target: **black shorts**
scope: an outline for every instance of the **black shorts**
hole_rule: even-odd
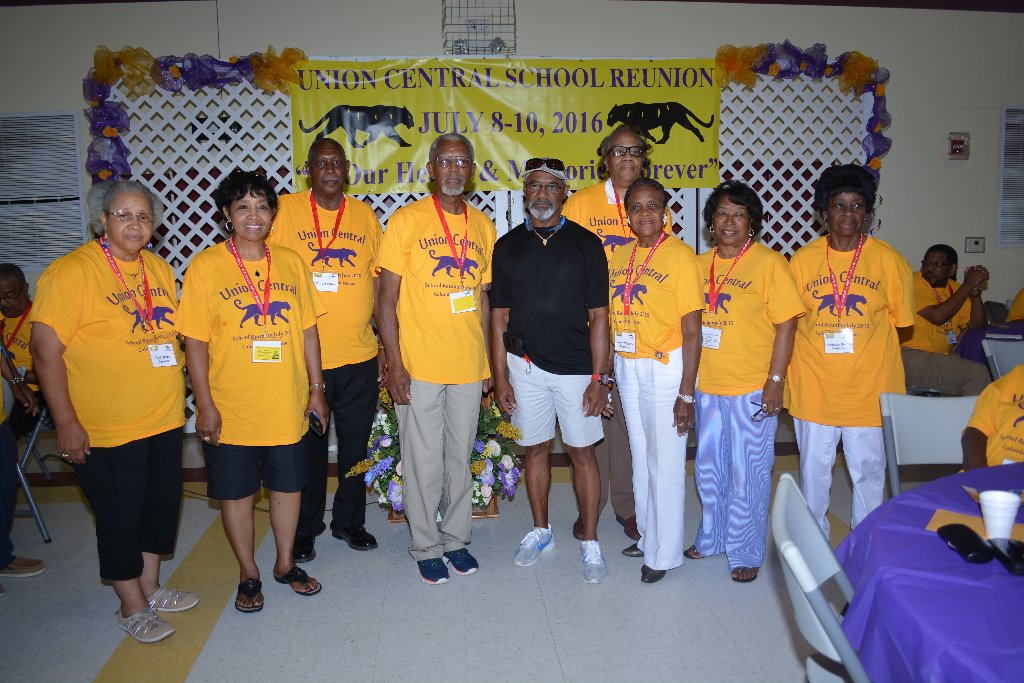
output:
[[[221,443],[218,447],[203,443],[209,497],[219,500],[239,500],[255,494],[261,486],[261,468],[263,485],[271,491],[287,493],[300,491],[305,487],[308,477],[305,448],[300,440],[294,444],[273,446],[244,446]]]

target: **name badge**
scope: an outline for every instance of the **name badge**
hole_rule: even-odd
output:
[[[616,333],[614,343],[616,352],[627,353],[636,353],[635,332],[622,332],[620,333]]]
[[[147,346],[150,355],[152,366],[156,368],[161,367],[172,367],[177,365],[176,358],[172,345],[169,342],[164,344],[155,344]]]
[[[312,272],[314,286],[318,291],[325,292],[338,292],[338,274],[330,272]]]
[[[854,353],[854,335],[852,329],[848,328],[844,328],[834,333],[825,333],[824,338],[824,346],[826,354],[837,354]]]
[[[722,333],[722,329],[706,326],[702,326],[702,348],[719,349]]]
[[[261,341],[253,341],[252,352],[252,363],[278,363],[282,362],[282,341],[273,341],[263,340]]]
[[[957,338],[956,333],[952,330],[946,330],[945,334],[948,345],[955,345],[957,342]]]
[[[453,314],[460,314],[475,311],[477,307],[474,294],[472,290],[450,293],[451,310]]]

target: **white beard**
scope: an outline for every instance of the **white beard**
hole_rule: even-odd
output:
[[[442,193],[449,196],[461,195],[465,193],[466,182],[458,179],[445,179],[439,183]]]
[[[529,213],[535,220],[542,221],[546,221],[552,218],[556,212],[556,208],[554,204],[549,202],[546,209],[538,207],[539,202],[535,201],[528,208]]]

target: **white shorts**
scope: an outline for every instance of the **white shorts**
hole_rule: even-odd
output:
[[[522,438],[516,442],[522,446],[536,445],[554,438],[556,419],[561,429],[562,440],[568,446],[580,448],[592,445],[604,438],[601,416],[586,417],[583,408],[584,393],[591,381],[590,375],[558,375],[547,372],[517,356],[507,353],[509,379],[515,393],[516,409],[512,416],[512,423],[522,432]]]

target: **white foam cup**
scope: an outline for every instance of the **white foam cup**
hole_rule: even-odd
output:
[[[984,521],[987,538],[1010,538],[1015,519],[1020,502],[1020,498],[1018,494],[1006,491],[992,490],[982,492],[979,497],[982,515]]]

